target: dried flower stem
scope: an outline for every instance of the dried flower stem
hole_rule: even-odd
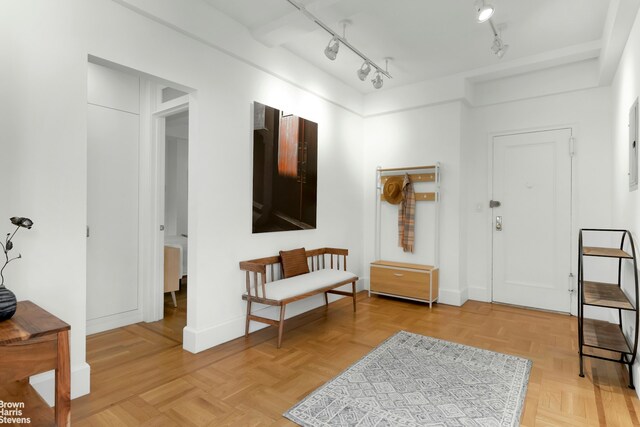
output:
[[[4,288],[4,279],[3,272],[7,265],[11,262],[17,259],[21,258],[21,254],[13,258],[9,258],[8,254],[12,247],[10,244],[12,239],[15,235],[20,227],[19,225],[13,233],[8,233],[4,245],[0,241],[0,246],[1,246],[5,256],[5,261],[3,266],[0,270],[0,288]]]

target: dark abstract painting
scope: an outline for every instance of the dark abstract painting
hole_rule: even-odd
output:
[[[252,213],[253,217],[252,228],[253,233],[312,229],[316,229],[317,177],[317,124],[300,117],[254,101],[253,162],[253,196]]]

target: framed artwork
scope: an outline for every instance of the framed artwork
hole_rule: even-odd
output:
[[[318,125],[311,121],[254,101],[253,162],[253,175],[252,232],[257,233],[311,229],[316,229],[317,193],[317,137]]]

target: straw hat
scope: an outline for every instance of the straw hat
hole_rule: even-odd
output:
[[[403,178],[399,176],[390,176],[386,181],[383,188],[383,193],[385,200],[391,204],[397,204],[401,202],[403,198],[403,194],[402,190],[403,184]]]

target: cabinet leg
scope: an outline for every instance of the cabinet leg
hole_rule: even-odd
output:
[[[583,363],[584,365],[583,356],[581,353],[580,356],[580,371],[579,375],[580,377],[584,377],[584,370]]]
[[[632,371],[633,365],[627,365],[629,369],[628,368],[629,376],[629,386],[627,386],[631,389],[635,389],[633,379],[633,373]]]

